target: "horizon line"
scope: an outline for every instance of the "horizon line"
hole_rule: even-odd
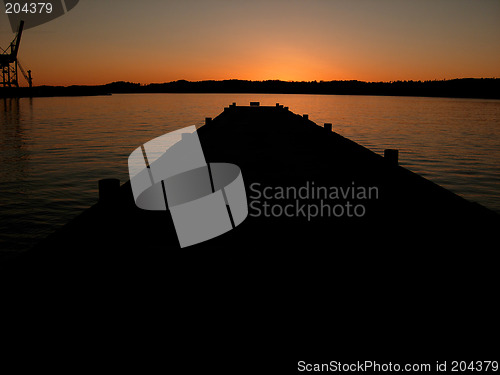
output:
[[[144,86],[168,84],[182,82],[192,83],[213,82],[223,82],[234,81],[258,83],[267,82],[298,83],[319,83],[346,82],[356,82],[370,84],[380,84],[403,83],[415,83],[438,82],[444,82],[462,80],[495,80],[500,79],[499,77],[462,77],[462,78],[415,80],[411,79],[405,80],[377,81],[366,81],[354,79],[336,80],[315,80],[307,81],[283,80],[277,79],[255,80],[241,79],[233,78],[216,80],[218,79],[193,80],[179,79],[171,81],[145,83],[121,80],[98,84],[82,84],[60,85],[55,85],[45,84],[33,87],[41,87],[45,86],[50,87],[62,87],[85,86],[104,86],[113,84],[122,83]]]

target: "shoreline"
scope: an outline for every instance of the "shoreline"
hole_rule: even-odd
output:
[[[380,96],[415,97],[459,98],[468,99],[500,99],[500,79],[492,78],[470,79],[460,79],[440,81],[407,81],[385,82],[339,81],[319,82],[251,81],[236,80],[191,82],[182,80],[166,83],[153,83],[145,85],[128,82],[115,82],[103,85],[43,86],[11,88],[0,88],[0,98],[80,96],[96,96],[118,94],[168,93],[241,94],[281,94],[327,95]]]

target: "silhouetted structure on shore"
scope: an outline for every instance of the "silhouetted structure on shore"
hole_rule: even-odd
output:
[[[19,82],[18,71],[20,69],[30,88],[32,87],[32,83],[31,70],[25,71],[20,63],[18,56],[19,48],[24,25],[24,21],[21,20],[15,38],[5,50],[0,47],[1,52],[0,55],[0,67],[2,78],[1,84],[3,89],[7,88],[7,90],[19,87]]]
[[[234,80],[192,82],[183,80],[165,83],[143,85],[127,82],[118,82],[97,86],[71,86],[67,87],[53,86],[39,86],[31,89],[25,88],[19,88],[8,90],[0,90],[0,96],[50,96],[101,95],[117,93],[265,93],[288,94],[360,95],[414,96],[435,97],[481,98],[500,99],[500,79],[491,78],[485,79],[476,79],[468,78],[437,81],[404,81],[384,82],[338,81],[287,82],[278,80],[258,81]]]

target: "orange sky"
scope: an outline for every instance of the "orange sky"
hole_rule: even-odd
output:
[[[31,69],[35,85],[102,84],[120,80],[144,83],[169,81],[181,79],[192,80],[222,79],[341,80],[352,79],[372,81],[446,79],[469,77],[500,77],[500,0],[330,0],[272,1],[223,0],[173,1],[151,0],[136,1],[120,0],[81,0],[77,6],[67,14],[51,22],[25,31],[21,43],[19,57],[25,69]],[[14,36],[3,12],[0,16],[0,46],[6,48]]]

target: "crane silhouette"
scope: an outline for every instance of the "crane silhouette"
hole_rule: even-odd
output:
[[[7,49],[1,48],[2,52],[0,55],[0,66],[2,73],[2,86],[5,87],[13,87],[11,86],[19,87],[18,74],[18,66],[30,87],[32,87],[31,71],[29,70],[26,72],[21,65],[17,57],[24,25],[24,21],[21,19],[16,36]]]

